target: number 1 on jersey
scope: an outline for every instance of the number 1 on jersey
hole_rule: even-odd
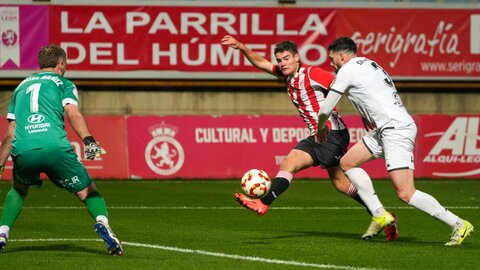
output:
[[[41,83],[35,83],[28,87],[26,91],[27,94],[31,92],[32,92],[31,96],[30,97],[30,111],[33,113],[38,112],[39,108],[38,102]]]

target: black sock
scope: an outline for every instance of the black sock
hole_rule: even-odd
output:
[[[364,202],[358,194],[358,193],[352,198],[355,200],[365,207],[367,211],[371,216],[372,214],[368,208],[367,208],[365,203]]]
[[[272,182],[270,189],[266,195],[261,200],[264,204],[269,205],[281,194],[286,190],[288,189],[290,183],[286,178],[280,177],[276,177]]]

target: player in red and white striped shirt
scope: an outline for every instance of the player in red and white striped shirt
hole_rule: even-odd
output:
[[[236,198],[242,206],[255,212],[261,216],[265,214],[270,204],[289,187],[295,173],[312,166],[320,166],[327,169],[331,180],[338,191],[352,197],[360,203],[365,205],[357,193],[356,189],[339,168],[339,161],[346,151],[349,143],[349,134],[345,124],[336,110],[329,117],[327,124],[331,131],[326,142],[318,144],[316,138],[318,115],[326,95],[326,91],[334,79],[334,75],[318,67],[310,67],[301,63],[296,44],[290,41],[284,41],[276,45],[274,52],[278,64],[273,64],[241,43],[231,36],[227,35],[222,40],[222,44],[241,51],[253,65],[259,69],[283,79],[288,91],[289,96],[310,131],[310,136],[299,142],[290,152],[280,165],[279,171],[273,181],[270,189],[266,196],[260,199],[253,199],[239,193],[234,194]],[[393,235],[391,240],[395,240],[397,235]]]
[[[288,93],[290,98],[309,129],[311,136],[315,136],[318,119],[318,114],[321,103],[325,98],[324,90],[328,89],[333,80],[334,76],[330,73],[318,67],[310,67],[299,63],[298,68],[296,69],[294,74],[285,74],[281,66],[272,64],[272,69],[270,73],[279,77],[283,78],[284,82],[287,87]],[[330,129],[335,130],[346,130],[346,126],[336,110],[334,110],[327,122]],[[293,43],[285,43],[284,46],[293,46]]]

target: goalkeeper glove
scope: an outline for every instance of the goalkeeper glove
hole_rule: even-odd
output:
[[[106,154],[106,152],[104,149],[99,146],[95,139],[91,136],[88,136],[83,139],[83,142],[85,146],[85,158],[91,160],[95,159],[96,157],[100,157],[100,154]]]

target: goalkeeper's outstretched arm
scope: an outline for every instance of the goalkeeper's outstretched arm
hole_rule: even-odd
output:
[[[98,142],[94,139],[89,130],[85,119],[76,105],[71,104],[67,104],[64,108],[68,119],[72,127],[80,138],[81,138],[85,146],[85,158],[92,160],[101,155],[99,154],[106,154],[105,150],[99,146]]]
[[[77,106],[72,104],[67,104],[64,108],[67,117],[72,127],[76,133],[82,140],[86,137],[91,136],[91,134],[89,130],[86,122],[85,119]]]

